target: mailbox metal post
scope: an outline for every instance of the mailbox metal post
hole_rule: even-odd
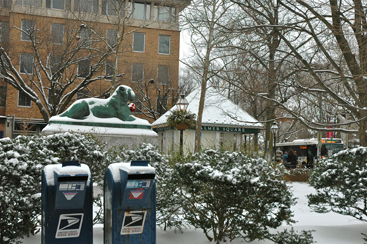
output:
[[[111,164],[106,171],[104,182],[104,244],[156,244],[156,202],[155,173],[154,168],[149,166],[147,161],[131,161],[131,163],[119,163]]]
[[[48,165],[43,169],[42,176],[42,231],[41,244],[93,244],[93,223],[92,206],[93,202],[92,187],[92,177],[88,166],[77,161],[68,161],[61,164]]]

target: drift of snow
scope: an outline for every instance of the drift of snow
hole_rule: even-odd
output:
[[[333,213],[322,214],[314,212],[307,206],[307,199],[306,195],[316,191],[306,183],[291,183],[289,184],[293,193],[298,199],[296,205],[292,207],[294,214],[294,219],[298,222],[293,225],[296,231],[307,230],[316,230],[313,234],[314,240],[321,244],[326,244],[330,243],[335,244],[359,244],[363,243],[362,237],[361,233],[367,233],[367,224],[348,216],[344,216]],[[184,229],[182,234],[179,230],[171,230],[163,231],[161,228],[157,227],[157,243],[162,244],[170,244],[174,243],[185,244],[211,244],[200,229]],[[93,234],[94,238],[93,244],[103,244],[103,225],[95,225]],[[28,244],[37,244],[41,243],[41,238],[40,234],[23,239],[23,243]],[[254,241],[250,244],[274,244],[270,241]],[[241,239],[236,239],[231,242],[231,244],[242,244],[245,242]],[[278,229],[281,230],[290,226],[284,225]]]

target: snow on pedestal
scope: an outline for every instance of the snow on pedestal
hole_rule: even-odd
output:
[[[150,123],[146,120],[138,118],[132,115],[128,107],[128,99],[133,100],[135,95],[131,88],[127,86],[119,86],[110,98],[104,99],[91,98],[85,99],[81,99],[75,102],[62,114],[51,117],[47,126],[41,131],[45,134],[51,134],[67,132],[84,133],[90,133],[94,135],[98,138],[108,143],[108,147],[124,145],[131,148],[145,142],[157,145],[158,141],[158,137],[157,133],[153,131]]]

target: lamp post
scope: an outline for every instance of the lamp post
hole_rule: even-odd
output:
[[[274,152],[274,158],[276,163],[276,135],[278,128],[277,124],[274,120],[272,127],[271,125],[271,130],[273,135],[274,147],[273,146],[274,150],[273,148]]]
[[[185,95],[183,94],[181,94],[179,99],[177,103],[179,110],[184,111],[186,111],[189,104],[187,100],[185,99]],[[180,132],[180,154],[183,155],[183,131],[186,129],[184,128],[179,128]]]

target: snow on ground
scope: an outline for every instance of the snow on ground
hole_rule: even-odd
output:
[[[311,193],[315,190],[306,183],[292,183],[290,185],[294,194],[298,199],[297,204],[293,207],[294,215],[294,219],[299,222],[293,225],[295,229],[299,231],[304,230],[317,230],[313,234],[315,240],[319,244],[362,244],[363,242],[361,233],[367,233],[367,224],[354,219],[354,218],[333,213],[321,214],[313,212],[311,210],[307,205],[307,200],[306,195]],[[201,230],[189,229],[183,231],[183,233],[173,230],[164,231],[157,227],[157,244],[170,244],[174,243],[181,244],[205,244],[214,243],[208,241]],[[96,225],[94,228],[94,244],[103,244],[103,232],[102,225]],[[40,234],[28,238],[24,239],[22,243],[29,244],[41,244]],[[271,241],[255,241],[250,244],[273,244]],[[241,244],[246,243],[241,239],[237,239],[231,242],[233,244]],[[280,229],[286,228],[288,226],[282,226]]]

